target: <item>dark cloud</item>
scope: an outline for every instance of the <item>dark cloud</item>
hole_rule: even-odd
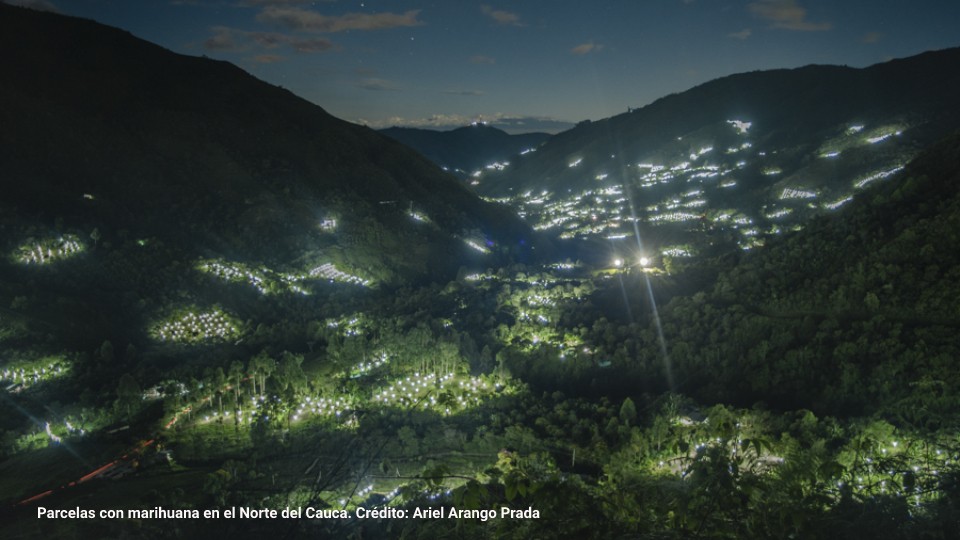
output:
[[[752,34],[751,29],[747,28],[740,31],[727,34],[727,37],[740,40],[745,40],[749,38]]]
[[[288,42],[289,38],[283,34],[275,33],[253,32],[246,35],[263,48],[274,48]]]
[[[592,52],[597,52],[603,49],[605,47],[601,44],[596,44],[592,42],[587,42],[576,46],[571,49],[570,51],[572,54],[580,56],[588,54]]]
[[[796,0],[759,0],[748,4],[749,11],[759,18],[769,21],[772,28],[800,31],[821,31],[830,30],[833,25],[829,22],[812,22],[807,19],[806,9],[800,6]]]
[[[488,5],[482,5],[481,8],[482,13],[490,18],[500,25],[511,26],[523,26],[520,22],[520,17],[515,13],[502,10],[496,10]]]
[[[359,88],[371,91],[398,91],[402,89],[390,81],[377,78],[367,78],[358,82],[356,85]]]
[[[238,41],[236,31],[227,27],[213,27],[214,35],[204,41],[204,48],[209,50],[220,51],[232,51],[241,50],[242,46]]]
[[[334,47],[334,45],[330,40],[319,38],[315,39],[296,39],[290,42],[292,47],[299,52],[320,52],[328,50]]]
[[[377,13],[373,14],[357,13],[350,13],[339,16],[328,16],[309,10],[293,7],[267,6],[257,16],[257,20],[261,22],[280,25],[292,30],[328,33],[332,33],[351,30],[377,30],[401,27],[419,26],[424,24],[416,18],[421,10],[410,10],[402,14],[394,13]]]
[[[322,38],[312,39],[303,39],[293,36],[280,33],[268,32],[257,32],[247,31],[221,26],[212,28],[213,35],[204,42],[204,46],[207,50],[230,52],[244,51],[255,48],[271,50],[287,44],[297,52],[308,53],[325,51],[336,47],[331,41]]]
[[[253,62],[264,64],[274,63],[283,61],[285,58],[279,55],[267,54],[261,54],[263,55],[258,55],[251,58]]]
[[[883,38],[883,34],[879,32],[870,32],[861,37],[861,42],[867,44],[872,44],[877,43]]]

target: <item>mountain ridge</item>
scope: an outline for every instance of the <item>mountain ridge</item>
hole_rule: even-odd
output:
[[[523,152],[533,150],[549,138],[550,134],[534,132],[513,135],[494,127],[478,123],[472,125],[441,131],[417,128],[393,127],[378,131],[413,148],[435,163],[463,178],[467,177],[489,166],[496,166]]]
[[[461,264],[451,252],[472,253],[460,239],[472,235],[496,245],[495,256],[530,252],[520,241],[534,244],[526,227],[507,210],[480,201],[467,189],[420,156],[370,129],[345,122],[286,90],[260,81],[230,63],[180,55],[95,22],[0,4],[0,49],[25,51],[12,56],[0,85],[0,95],[8,105],[0,115],[0,163],[5,169],[4,188],[21,213],[59,217],[108,234],[125,229],[151,235],[178,233],[182,242],[200,233],[208,248],[290,260],[304,251],[361,243],[381,254],[387,276],[423,279],[433,271],[422,262],[432,258],[447,276]],[[362,208],[346,243],[316,237],[317,224],[330,214],[350,214],[352,205]],[[433,228],[420,226],[406,216],[411,208],[429,217]],[[412,243],[423,256],[411,260],[404,245]],[[195,230],[172,231],[179,222]]]

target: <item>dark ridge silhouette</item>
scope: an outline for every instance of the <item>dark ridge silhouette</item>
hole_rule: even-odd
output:
[[[495,162],[505,162],[529,149],[535,149],[551,136],[545,133],[530,133],[511,135],[499,129],[481,124],[475,124],[447,131],[440,131],[425,129],[396,127],[380,130],[385,134],[416,150],[435,163],[463,178]]]
[[[319,221],[331,214],[340,217],[339,257],[369,266],[374,259],[384,280],[452,277],[464,256],[479,257],[462,239],[473,236],[492,246],[491,258],[527,257],[532,244],[528,228],[507,209],[484,203],[451,176],[397,142],[370,129],[342,121],[288,91],[259,80],[227,62],[176,54],[114,28],[91,21],[0,4],[0,50],[6,51],[0,90],[0,163],[3,203],[23,214],[84,229],[98,227],[106,237],[119,230],[174,240],[194,251],[212,250],[253,259],[290,260],[327,245],[314,239]],[[421,226],[408,217],[411,208],[431,218],[432,226]]]

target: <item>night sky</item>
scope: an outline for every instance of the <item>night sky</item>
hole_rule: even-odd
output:
[[[177,52],[227,60],[265,80],[285,87],[343,119],[380,128],[393,125],[452,128],[480,119],[512,132],[559,131],[580,120],[605,118],[729,73],[821,63],[861,67],[893,58],[960,45],[960,2],[941,0],[631,0],[611,1],[531,0],[515,2],[333,0],[318,2],[290,0],[8,0],[12,3],[46,8],[116,26]]]

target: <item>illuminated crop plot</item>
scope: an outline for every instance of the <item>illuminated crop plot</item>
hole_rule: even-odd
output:
[[[831,210],[835,210],[841,206],[851,201],[853,198],[852,196],[848,196],[837,200],[830,203],[824,204],[824,208]]]
[[[695,255],[694,251],[688,246],[670,246],[662,249],[661,252],[662,255],[670,257],[691,257]]]
[[[43,382],[64,376],[70,371],[71,364],[62,357],[45,357],[39,359],[14,361],[0,368],[0,383],[9,391],[18,391]]]
[[[900,171],[904,168],[901,164],[897,166],[889,169],[876,172],[859,179],[854,182],[854,188],[862,188],[874,181],[887,178]]]
[[[168,320],[157,325],[153,330],[154,337],[162,341],[190,344],[225,341],[239,336],[241,332],[238,322],[233,318],[219,309],[200,312],[194,311],[187,311],[173,317]]]
[[[338,320],[334,319],[328,320],[326,323],[327,328],[336,329],[344,336],[351,337],[360,335],[368,330],[369,322],[359,316],[349,318],[345,317]]]
[[[765,218],[770,219],[779,219],[787,216],[793,213],[793,209],[789,208],[778,208],[765,214]]]
[[[232,263],[213,260],[199,262],[197,268],[202,271],[211,274],[224,281],[239,283],[247,283],[254,287],[262,294],[266,294],[268,291],[266,284],[268,279],[264,272],[249,269],[247,266],[241,263]]]
[[[197,270],[214,276],[223,281],[231,283],[243,283],[252,286],[262,295],[279,292],[293,292],[305,295],[310,293],[299,284],[305,278],[301,275],[280,273],[264,267],[253,268],[246,264],[219,260],[202,260],[197,265]]]
[[[816,192],[804,189],[790,188],[784,188],[781,193],[779,198],[782,200],[791,199],[804,199],[815,198],[818,196]]]
[[[315,397],[307,396],[302,399],[293,413],[290,418],[294,421],[298,421],[313,416],[332,418],[339,418],[349,409],[353,408],[353,404],[349,398],[344,396],[333,397],[329,398],[325,397]]]
[[[360,362],[351,368],[349,377],[353,378],[357,378],[370,373],[375,370],[389,363],[390,361],[390,356],[385,352],[381,352],[370,361]]]
[[[329,280],[331,282],[340,282],[363,286],[369,286],[370,280],[362,278],[358,276],[352,275],[337,269],[335,265],[331,263],[326,263],[311,270],[308,275],[312,278],[320,278]]]
[[[463,239],[464,243],[473,249],[481,253],[486,254],[490,254],[491,250],[474,240],[468,239]]]
[[[418,222],[423,223],[430,223],[431,221],[426,215],[420,212],[414,211],[412,210],[408,212],[408,216],[412,219]]]
[[[488,396],[495,391],[493,385],[481,378],[459,376],[451,373],[439,377],[435,374],[416,374],[396,381],[387,387],[375,392],[372,397],[373,402],[384,406],[417,407],[426,410],[431,410],[446,415],[478,405]]]
[[[69,258],[83,251],[84,246],[76,235],[67,234],[54,238],[45,239],[40,241],[32,241],[24,244],[17,248],[15,258],[20,262],[26,264],[48,264]]]
[[[750,122],[739,120],[727,120],[726,123],[732,125],[739,135],[744,135],[748,132],[752,125],[752,122]]]
[[[691,221],[700,219],[701,215],[682,212],[672,212],[668,213],[651,215],[649,219],[650,223],[671,223]]]

